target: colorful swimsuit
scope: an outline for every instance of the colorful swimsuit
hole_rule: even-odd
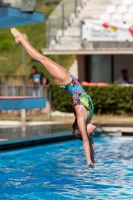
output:
[[[69,73],[69,75],[72,79],[73,80],[69,83],[65,85],[60,86],[60,88],[66,90],[72,95],[74,106],[79,105],[81,105],[85,107],[88,112],[88,118],[90,118],[91,119],[93,114],[94,108],[92,101],[89,95],[87,95],[87,94],[81,86],[79,82],[77,80],[73,75]]]

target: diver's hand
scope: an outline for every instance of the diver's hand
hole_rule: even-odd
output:
[[[86,168],[93,168],[94,166],[93,162],[90,160],[91,161],[87,161],[87,165]]]
[[[15,39],[16,43],[20,44],[21,42],[24,38],[23,34],[19,32],[16,28],[11,28],[11,32]]]
[[[97,169],[97,167],[95,163],[93,165],[95,169],[96,171]]]
[[[92,162],[91,162],[87,164],[86,168],[95,168],[93,169],[97,170],[96,164]]]

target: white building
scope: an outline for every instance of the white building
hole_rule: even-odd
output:
[[[76,55],[77,61],[75,64],[75,66],[77,62],[78,77],[80,81],[95,82],[104,82],[111,83],[118,79],[121,74],[121,69],[125,68],[129,71],[129,75],[133,77],[133,20],[133,0],[64,0],[59,4],[51,15],[47,23],[47,48],[42,50],[44,55],[51,55],[49,54],[58,55]]]

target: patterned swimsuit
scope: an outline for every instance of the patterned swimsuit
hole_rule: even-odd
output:
[[[85,107],[88,112],[88,118],[90,118],[91,119],[93,114],[94,108],[92,101],[89,95],[87,95],[87,94],[81,86],[79,82],[77,80],[72,74],[68,73],[69,75],[72,79],[73,80],[69,83],[65,85],[59,86],[60,88],[68,91],[72,96],[73,100],[73,104],[74,106],[79,105],[81,105]]]

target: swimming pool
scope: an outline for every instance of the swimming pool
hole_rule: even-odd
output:
[[[81,141],[76,140],[45,145],[7,152],[0,153],[0,200],[7,200],[11,199],[16,200],[44,200],[48,199],[53,200],[59,199],[60,200],[78,200],[82,199],[87,200],[93,199],[94,200],[106,200],[110,199],[125,200],[133,199],[133,141],[115,138],[95,138],[96,152],[96,158],[98,170],[90,169],[85,168],[86,163]]]

